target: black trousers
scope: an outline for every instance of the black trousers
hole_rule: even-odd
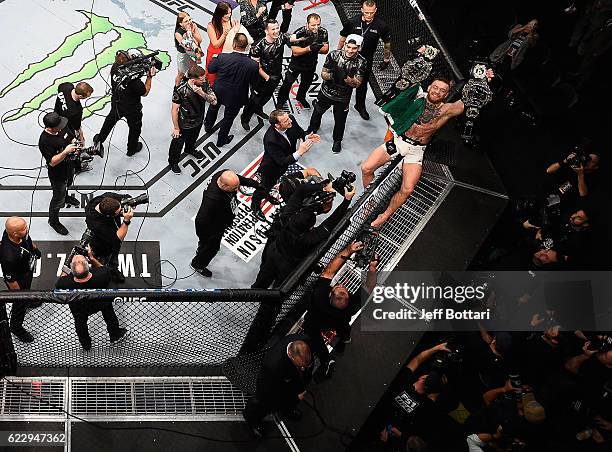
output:
[[[23,323],[27,309],[37,306],[37,302],[19,301],[17,302],[13,302],[11,311],[10,326],[11,331],[16,332],[20,332],[24,330]],[[28,273],[20,276],[17,281],[21,290],[30,290],[33,277],[33,272]]]
[[[273,0],[270,9],[268,16],[269,19],[276,19],[279,11],[281,10],[282,5],[289,2],[286,0]],[[282,23],[279,30],[283,33],[287,32],[289,28],[292,16],[292,9],[284,10],[283,8],[282,13]]]
[[[49,206],[49,222],[54,223],[59,222],[59,213],[60,209],[64,207],[67,194],[68,180],[62,179],[50,178],[50,182],[52,189],[52,197]]]
[[[210,225],[203,224],[196,222],[196,234],[198,237],[198,244],[195,256],[192,261],[194,267],[201,268],[206,268],[210,262],[219,251],[221,242],[223,235],[223,230],[220,232],[210,233]]]
[[[87,324],[89,316],[101,311],[109,336],[111,340],[116,339],[120,333],[119,322],[111,302],[94,302],[86,301],[77,303],[70,303],[69,307],[74,318],[75,328],[80,344],[88,349],[91,345],[91,339]]]
[[[123,113],[114,105],[107,116],[99,133],[100,142],[105,142],[116,124],[121,118],[125,118],[129,128],[127,150],[132,152],[136,152],[142,128],[142,111],[138,112],[126,114]]]
[[[346,101],[335,101],[329,98],[320,92],[314,105],[314,110],[312,114],[308,130],[316,133],[320,127],[323,114],[331,107],[333,107],[334,122],[333,137],[333,141],[342,141],[345,129],[346,121],[348,114],[350,99]]]
[[[278,181],[278,180],[263,173],[261,176],[261,182],[260,187],[256,189],[252,196],[251,201],[251,207],[253,211],[257,211],[261,210],[261,204],[265,198],[269,196],[270,191]]]
[[[310,345],[313,352],[318,356],[321,363],[323,365],[327,364],[330,360],[330,354],[321,334],[321,329],[316,325],[311,322],[304,324],[304,332],[309,336],[310,340]]]
[[[300,262],[290,261],[278,251],[275,243],[269,244],[264,261],[263,258],[256,280],[252,285],[251,288],[257,288],[266,289],[270,287],[279,287],[283,282],[295,268],[295,264]]]
[[[238,114],[242,105],[225,105],[224,115],[221,121],[218,136],[218,143],[225,143],[227,140],[234,120]],[[210,130],[213,128],[216,121],[221,104],[217,103],[216,105],[210,105],[207,111],[204,124],[206,130]]]
[[[201,123],[199,126],[187,129],[180,129],[180,137],[172,139],[169,150],[169,156],[168,161],[170,165],[177,164],[180,160],[180,156],[183,145],[185,148],[185,152],[192,155],[195,151],[196,143],[202,127]]]
[[[296,80],[301,74],[301,78],[296,97],[298,99],[305,99],[308,91],[314,79],[315,74],[315,70],[311,70],[305,71],[293,68],[290,67],[285,73],[283,82],[278,93],[277,103],[280,107],[289,99],[289,95],[291,88]]]
[[[369,79],[372,72],[373,61],[368,60],[366,65],[365,70],[364,76],[361,84],[356,90],[356,99],[355,104],[357,107],[361,107],[365,108],[365,103],[367,92]]]
[[[257,83],[256,86],[251,95],[248,104],[245,108],[242,115],[242,121],[248,122],[254,113],[260,112],[270,99],[271,99],[276,88],[280,82],[280,76],[273,76],[267,81],[260,78]]]

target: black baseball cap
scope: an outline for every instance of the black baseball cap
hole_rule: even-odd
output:
[[[61,130],[65,128],[68,122],[68,119],[60,115],[55,112],[51,112],[46,114],[43,118],[43,123],[46,128],[51,128]]]

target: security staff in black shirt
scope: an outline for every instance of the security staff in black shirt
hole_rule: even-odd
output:
[[[332,285],[332,279],[350,257],[354,253],[363,248],[363,244],[359,242],[353,242],[343,250],[332,260],[321,274],[313,287],[309,305],[304,321],[304,332],[310,337],[312,350],[319,358],[321,364],[314,376],[316,380],[320,380],[331,377],[335,363],[334,357],[330,354],[321,334],[324,331],[334,330],[339,340],[333,351],[342,353],[347,343],[351,341],[351,330],[350,321],[352,317],[361,307],[362,297],[366,298],[376,284],[376,260],[370,262],[363,292],[360,290],[352,295],[343,284]]]
[[[41,134],[38,145],[47,165],[49,178],[52,189],[52,196],[49,206],[49,225],[58,233],[62,235],[68,235],[68,230],[59,222],[59,212],[66,202],[77,207],[81,203],[74,197],[67,194],[68,186],[72,184],[75,164],[73,154],[78,151],[77,146],[73,141],[75,137],[67,127],[68,120],[54,112],[49,112],[43,118],[44,130]]]
[[[296,420],[300,418],[301,413],[296,406],[305,397],[307,381],[309,377],[308,369],[312,362],[310,347],[303,335],[293,334],[284,337],[269,349],[263,361],[263,365],[257,377],[255,397],[250,398],[242,414],[255,435],[261,439],[266,433],[262,421],[266,415],[276,412],[289,419]]]
[[[299,28],[294,33],[297,38],[305,37],[305,40],[291,47],[292,51],[292,55],[289,66],[284,75],[284,79],[278,94],[278,105],[283,106],[288,99],[291,88],[300,75],[301,79],[297,93],[296,98],[304,108],[310,108],[306,96],[314,78],[319,54],[327,54],[329,50],[328,33],[326,29],[321,27],[321,19],[318,14],[312,13],[307,16],[307,25]]]
[[[371,74],[372,70],[374,55],[377,48],[379,39],[384,42],[384,50],[383,61],[378,68],[382,70],[387,68],[390,62],[391,50],[391,33],[390,29],[383,20],[376,15],[377,8],[375,0],[362,0],[361,15],[351,18],[344,26],[340,33],[341,36],[338,45],[338,49],[342,49],[348,36],[352,34],[356,34],[363,37],[363,42],[359,53],[366,59],[367,63],[362,84],[356,89],[356,99],[355,108],[364,120],[369,120],[369,115],[366,109],[365,102],[367,91],[367,83]]]
[[[174,89],[172,100],[172,113],[173,129],[168,161],[174,173],[180,173],[181,169],[178,164],[182,147],[185,146],[185,152],[197,159],[204,158],[203,152],[195,149],[196,142],[199,136],[204,119],[206,101],[214,106],[217,101],[216,95],[212,91],[206,78],[206,71],[198,65],[194,65],[188,70],[187,75]]]
[[[129,128],[127,150],[127,155],[132,156],[141,150],[143,146],[139,139],[142,128],[142,108],[141,97],[146,97],[149,93],[151,88],[152,78],[156,74],[156,69],[152,67],[144,83],[138,78],[129,81],[124,86],[121,82],[118,72],[118,67],[127,63],[132,57],[127,51],[120,51],[116,53],[115,62],[111,68],[111,86],[112,90],[111,109],[105,120],[99,134],[94,135],[94,144],[98,145],[104,143],[117,123],[121,118],[125,118]]]
[[[343,138],[349,107],[353,89],[361,85],[364,77],[366,61],[359,53],[362,37],[354,34],[348,37],[343,50],[333,50],[327,56],[321,74],[324,81],[314,106],[314,111],[311,117],[308,131],[316,133],[320,127],[323,114],[333,106],[334,123],[332,152],[337,153],[341,152],[341,142]]]
[[[0,264],[6,286],[10,291],[25,290],[30,290],[37,258],[41,257],[41,252],[33,243],[28,234],[28,226],[26,221],[19,217],[11,217],[6,220],[5,227],[0,246]],[[27,309],[40,306],[40,303],[21,301],[13,303],[10,322],[10,328],[14,335],[22,342],[33,342],[33,336],[23,327],[23,323]]]
[[[296,39],[294,35],[290,35],[285,33],[280,34],[278,22],[275,20],[267,20],[266,24],[265,37],[251,47],[251,57],[259,62],[259,72],[260,78],[253,89],[248,105],[245,107],[241,116],[241,124],[246,131],[250,130],[249,123],[253,113],[263,117],[267,117],[263,111],[263,108],[272,97],[274,91],[280,82],[281,78],[284,47],[296,42],[302,42]]]
[[[126,236],[134,214],[133,208],[129,207],[126,212],[121,206],[121,200],[128,196],[109,192],[92,199],[85,208],[85,218],[88,229],[91,231],[92,239],[90,244],[93,255],[107,266],[114,281],[124,283],[125,277],[118,267],[118,256],[122,242]]]
[[[89,98],[93,93],[93,89],[87,82],[80,82],[75,85],[69,82],[63,82],[58,87],[58,92],[54,109],[57,114],[68,119],[68,126],[72,131],[75,136],[81,143],[85,142],[82,126],[81,127],[83,108],[80,101]]]
[[[260,186],[255,180],[241,176],[229,170],[220,170],[212,176],[211,181],[203,194],[202,202],[195,219],[196,234],[199,240],[196,255],[191,262],[191,267],[201,275],[207,277],[211,277],[212,273],[207,267],[210,262],[219,250],[222,237],[225,229],[232,225],[238,201],[236,195],[238,188],[242,185],[250,187],[256,187]]]

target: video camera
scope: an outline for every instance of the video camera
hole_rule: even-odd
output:
[[[146,192],[135,197],[128,197],[121,200],[120,203],[124,213],[127,213],[130,207],[133,208],[139,205],[145,204],[149,204],[149,196]]]
[[[601,336],[597,335],[594,335],[589,338],[590,342],[588,349],[592,351],[595,351],[599,353],[605,353],[612,350],[612,336],[608,335]]]
[[[86,171],[92,169],[87,164],[92,161],[94,156],[104,158],[104,148],[100,144],[84,147],[84,143],[75,138],[72,142],[77,148],[76,152],[70,154],[66,157],[66,161],[73,162],[79,171]]]
[[[585,166],[591,159],[590,154],[586,146],[582,145],[576,145],[572,150],[572,156],[567,158],[567,163],[570,167],[577,168],[581,166]]]
[[[353,257],[356,267],[361,268],[367,268],[369,265],[375,258],[379,237],[379,231],[375,228],[368,226],[361,230],[357,237],[356,241],[362,242],[363,248],[357,251]]]
[[[454,338],[450,338],[442,341],[447,343],[448,352],[442,350],[435,353],[432,358],[432,369],[446,374],[447,373],[458,369],[463,362],[463,353],[461,347]]]
[[[64,264],[62,268],[62,271],[67,274],[70,274],[71,272],[70,266],[73,259],[76,255],[88,256],[88,252],[87,248],[91,241],[93,237],[91,229],[86,229],[81,238],[78,244],[74,246],[66,259]]]
[[[153,67],[159,71],[163,66],[163,62],[156,57],[159,53],[159,50],[145,56],[139,49],[134,49],[126,52],[129,56],[129,60],[125,63],[117,66],[117,71],[115,80],[117,81],[116,88],[120,93],[124,90],[129,82],[133,80],[138,79],[147,74],[148,74]]]

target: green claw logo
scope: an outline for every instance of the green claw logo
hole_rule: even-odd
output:
[[[108,45],[97,51],[95,58],[85,63],[76,72],[57,78],[39,94],[23,104],[18,111],[5,119],[5,121],[14,121],[41,107],[44,102],[57,95],[57,89],[60,84],[66,82],[76,83],[82,81],[93,79],[100,69],[113,65],[116,51],[134,48],[140,49],[143,53],[152,52],[146,48],[147,44],[143,34],[115,25],[106,17],[99,16],[86,11],[78,10],[88,18],[85,26],[75,33],[67,36],[59,47],[52,51],[42,60],[31,64],[10,83],[0,91],[0,98],[44,71],[52,68],[64,59],[73,56],[77,49],[98,34],[103,34],[113,31],[119,35]],[[83,118],[89,117],[95,112],[103,109],[110,100],[110,95],[105,95],[83,110]],[[163,63],[162,70],[166,68],[171,60],[167,52],[160,51],[158,57]]]

